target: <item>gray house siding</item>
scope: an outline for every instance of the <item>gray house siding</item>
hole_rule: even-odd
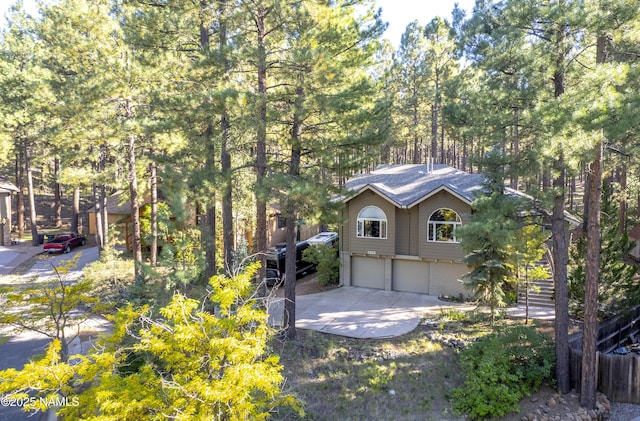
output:
[[[396,255],[403,255],[418,256],[419,246],[418,248],[419,238],[418,230],[419,228],[419,214],[418,209],[416,207],[409,209],[402,209],[396,208]]]
[[[469,204],[482,188],[482,178],[475,174],[469,174],[444,166],[437,166],[433,169],[418,165],[402,165],[398,166],[383,166],[369,175],[360,175],[346,185],[355,195],[345,200],[341,238],[341,284],[389,290],[422,293],[433,295],[467,296],[471,294],[459,280],[468,272],[468,268],[462,261],[464,256],[459,243],[437,242],[428,242],[428,220],[434,211],[444,208],[454,210],[460,217],[463,225],[469,222],[471,208]],[[364,208],[372,205],[384,210],[387,220],[387,239],[358,238],[356,233],[358,213]]]
[[[461,261],[464,257],[461,247],[458,243],[427,242],[428,224],[428,220],[432,213],[437,210],[443,208],[447,208],[456,211],[462,220],[462,224],[468,223],[471,211],[471,207],[467,204],[463,202],[447,191],[441,191],[419,204],[419,236],[420,240],[419,245],[420,246],[419,255],[422,259],[452,261]]]
[[[372,256],[391,256],[395,255],[395,243],[396,239],[395,206],[380,196],[370,191],[366,191],[349,202],[348,210],[348,220],[346,225],[348,232],[350,251],[353,254],[358,254]],[[386,214],[387,220],[387,239],[365,238],[358,238],[356,234],[356,223],[359,212],[365,207],[371,205],[379,207]]]

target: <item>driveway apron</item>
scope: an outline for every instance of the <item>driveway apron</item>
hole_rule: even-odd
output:
[[[296,327],[355,338],[381,338],[397,336],[407,333],[416,328],[426,313],[436,314],[443,309],[461,306],[454,303],[440,301],[437,297],[415,293],[379,290],[359,287],[348,287],[344,286],[327,292],[296,296]],[[275,326],[282,326],[284,317],[283,311],[284,301],[281,297],[270,301],[269,310],[271,323]]]

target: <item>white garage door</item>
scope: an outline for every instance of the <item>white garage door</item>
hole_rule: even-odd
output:
[[[354,256],[351,263],[352,285],[359,287],[364,287],[380,289],[384,289],[385,259],[361,257]]]
[[[397,291],[423,293],[429,294],[429,283],[430,265],[426,262],[394,259],[393,264],[393,276],[392,289]]]

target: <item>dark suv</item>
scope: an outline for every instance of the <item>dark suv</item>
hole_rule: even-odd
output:
[[[286,245],[283,243],[279,243],[267,253],[267,284],[271,286],[280,283],[284,279],[285,271],[285,265]],[[309,246],[308,241],[302,241],[297,243],[296,248],[296,277],[301,274],[315,270],[315,264],[307,262],[302,259],[303,253]]]

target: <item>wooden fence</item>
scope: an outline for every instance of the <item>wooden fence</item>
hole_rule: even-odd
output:
[[[631,337],[640,334],[640,306],[637,306],[629,317],[618,318],[603,322],[598,329],[597,350],[597,389],[608,397],[610,401],[640,404],[640,355],[633,353],[625,355],[616,355],[610,353],[621,346]],[[572,336],[569,342],[570,366],[571,385],[579,392],[580,386],[582,355],[582,332]]]

